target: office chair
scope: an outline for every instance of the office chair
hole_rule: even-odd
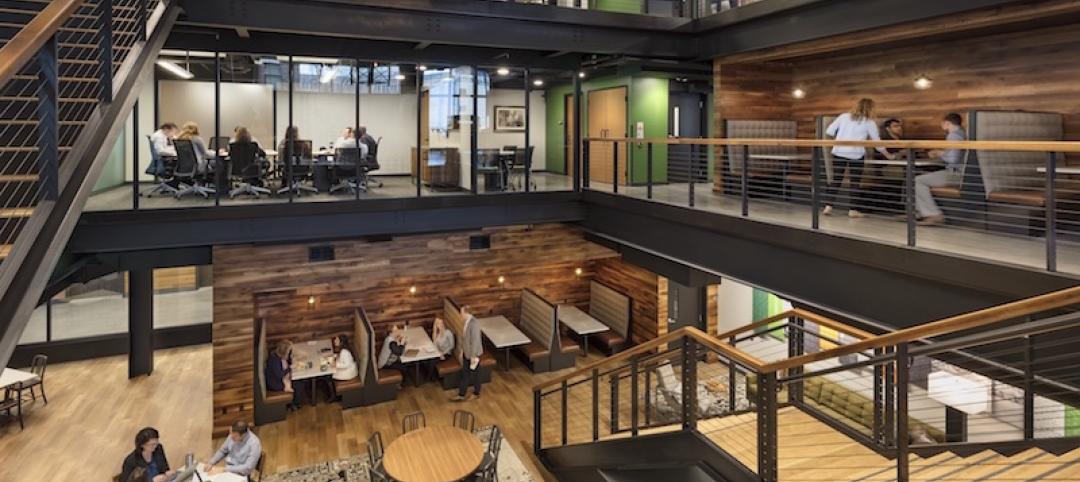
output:
[[[514,154],[511,158],[511,163],[509,167],[510,176],[509,189],[516,191],[521,190],[524,183],[524,174],[526,170],[531,169],[531,162],[535,146],[530,146],[526,149],[516,148],[512,151]],[[536,184],[534,180],[530,179],[530,189],[536,190]],[[519,166],[523,167],[522,173],[514,174],[514,169]]]
[[[230,200],[241,194],[249,194],[258,198],[262,194],[271,194],[270,189],[261,186],[264,175],[262,164],[258,158],[258,149],[256,144],[248,142],[229,144],[230,162],[230,179],[238,182],[239,186],[229,191]]]
[[[304,192],[317,193],[317,188],[303,184],[311,175],[312,170],[310,162],[306,163],[302,161],[312,161],[312,144],[310,140],[295,140],[283,142],[286,151],[278,155],[285,155],[286,170],[283,174],[286,178],[291,168],[291,179],[287,179],[288,185],[278,189],[277,194],[280,194],[292,191],[299,195]]]
[[[426,419],[423,412],[414,412],[403,417],[401,426],[402,434],[415,430],[426,427]]]
[[[175,195],[179,190],[171,184],[174,181],[173,174],[176,158],[171,156],[160,156],[156,149],[150,136],[146,135],[147,142],[148,141],[152,164],[160,166],[159,171],[154,174],[157,181],[152,187],[140,194],[141,196],[150,197],[156,192],[166,193],[169,195]]]
[[[217,137],[211,137],[208,149],[216,154],[220,149],[230,148],[230,138],[223,136],[219,136]]]
[[[197,180],[198,172],[198,160],[191,141],[178,139],[173,141],[177,151],[177,164],[174,172],[174,176],[180,183],[180,190],[174,195],[178,199],[192,193],[201,195],[205,198],[216,192],[214,188],[204,186]]]
[[[372,482],[382,482],[390,480],[383,468],[383,459],[384,449],[380,431],[375,431],[368,440],[367,445],[367,449],[369,457],[369,477]]]
[[[330,192],[334,193],[339,191],[346,190],[351,193],[355,193],[356,191],[367,192],[366,167],[361,161],[360,157],[361,149],[358,147],[349,147],[345,148],[336,148],[334,154],[336,162],[335,165],[335,173],[339,178],[339,182],[331,188]]]
[[[368,146],[368,153],[366,161],[366,173],[378,170],[380,167],[378,160],[378,151],[382,138],[374,139],[367,137],[373,140],[364,143]],[[383,182],[375,177],[368,174],[366,174],[366,179],[368,184],[373,183],[378,187],[383,188]]]

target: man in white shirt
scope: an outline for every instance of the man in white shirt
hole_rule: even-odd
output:
[[[822,214],[831,215],[841,185],[846,173],[850,169],[850,203],[848,215],[853,218],[860,218],[864,216],[857,208],[856,201],[859,197],[859,187],[861,183],[866,149],[860,146],[846,146],[838,145],[831,148],[833,173],[832,178],[827,187]],[[865,98],[860,100],[852,110],[837,117],[826,129],[826,134],[838,141],[853,141],[880,140],[879,130],[874,119],[874,103],[872,99]],[[881,146],[876,149],[888,160],[896,157]]]
[[[151,162],[145,172],[150,175],[157,176],[164,174],[164,164],[161,160],[162,157],[176,157],[176,150],[172,143],[178,129],[174,123],[166,122],[150,135],[152,153]]]

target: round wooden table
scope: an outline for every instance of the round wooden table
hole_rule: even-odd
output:
[[[385,452],[383,462],[386,473],[394,479],[403,482],[451,482],[467,478],[477,470],[483,461],[484,447],[480,440],[473,434],[464,430],[449,426],[432,426],[410,432],[399,437],[388,446]]]

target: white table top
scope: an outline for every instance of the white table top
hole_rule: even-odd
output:
[[[7,387],[20,382],[28,382],[37,376],[34,374],[26,371],[9,368],[5,368],[0,374],[0,388]]]
[[[608,331],[610,328],[575,306],[571,305],[558,305],[558,320],[579,335],[586,335]]]
[[[491,317],[477,319],[476,321],[480,323],[481,333],[497,348],[505,348],[528,344],[532,342],[530,338],[503,316],[499,315]]]
[[[907,166],[907,159],[896,159],[892,160],[884,159],[868,159],[863,162],[867,164],[889,166]],[[945,166],[945,163],[942,159],[917,159],[913,161],[915,167]]]
[[[227,472],[223,472],[211,475],[207,474],[204,469],[206,464],[198,463],[197,466],[197,470],[199,474],[204,482],[247,482],[248,478],[237,474]],[[197,482],[199,478],[192,477],[189,482]]]
[[[1080,167],[1067,167],[1059,166],[1054,169],[1054,174],[1067,174],[1071,175],[1080,174]],[[1045,166],[1041,166],[1036,168],[1037,172],[1042,173],[1046,172]]]
[[[293,363],[292,380],[300,380],[332,375],[334,370],[332,346],[330,340],[313,340],[294,344],[292,353]],[[306,366],[311,361],[311,367]]]
[[[422,326],[411,326],[406,329],[406,342],[405,351],[401,357],[401,361],[406,364],[426,360],[434,359],[439,357],[439,353],[433,342]],[[410,355],[409,353],[413,350],[417,350],[416,354]]]
[[[805,155],[791,154],[750,154],[748,159],[757,160],[775,160],[786,161],[805,160],[809,161],[811,159]]]

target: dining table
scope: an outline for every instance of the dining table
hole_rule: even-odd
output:
[[[589,335],[600,333],[610,330],[608,326],[599,321],[575,306],[571,305],[558,305],[558,320],[576,334],[582,339],[582,357],[587,357],[589,348],[588,339]]]
[[[449,482],[467,479],[479,469],[484,457],[484,446],[478,437],[470,432],[456,427],[439,425],[421,428],[404,434],[393,441],[384,451],[383,466],[387,474],[394,480],[402,482]]]
[[[517,346],[526,345],[533,341],[505,317],[500,315],[490,317],[480,318],[476,320],[480,325],[481,332],[497,350],[504,350],[505,360],[504,371],[509,369],[510,359],[510,349]]]
[[[425,329],[421,326],[408,326],[405,331],[406,342],[405,346],[405,350],[400,357],[402,364],[414,366],[415,376],[413,382],[415,386],[419,386],[420,382],[420,370],[422,362],[439,358],[440,354],[434,343],[428,335]]]
[[[335,370],[335,359],[331,341],[327,339],[318,339],[294,344],[292,352],[292,380],[312,380],[332,376]],[[314,406],[316,393],[316,384],[311,382],[311,401]]]

